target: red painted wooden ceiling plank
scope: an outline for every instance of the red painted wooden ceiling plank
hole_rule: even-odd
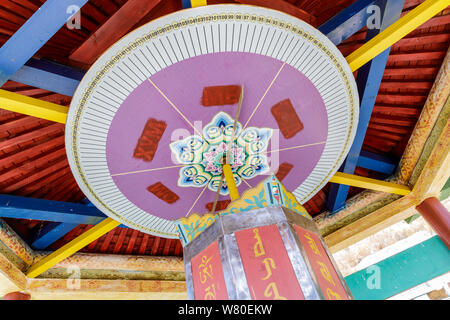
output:
[[[51,186],[56,179],[63,177],[62,182],[66,179],[73,179],[69,165],[62,169],[51,173],[36,181],[32,184],[27,185],[15,191],[22,196],[29,196],[35,192],[41,189],[45,188],[49,188],[49,184]],[[54,184],[57,185],[57,183]]]
[[[300,19],[314,26],[316,18],[312,15],[306,11],[301,9],[298,7],[287,2],[280,0],[235,0],[242,4],[246,4],[260,6],[281,11],[287,13]]]

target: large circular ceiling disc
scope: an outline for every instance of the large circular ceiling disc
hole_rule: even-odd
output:
[[[66,146],[70,166],[80,187],[93,204],[107,215],[130,227],[151,234],[174,239],[178,236],[173,221],[195,212],[204,213],[211,209],[222,174],[220,161],[227,148],[238,104],[239,86],[244,85],[244,97],[238,121],[235,142],[231,147],[231,164],[240,193],[258,183],[277,170],[286,188],[292,191],[300,203],[304,203],[326,184],[342,163],[352,143],[356,130],[359,106],[357,90],[353,75],[344,57],[324,35],[306,23],[284,13],[259,7],[242,5],[214,5],[180,11],[155,20],[127,35],[106,51],[86,74],[73,97],[66,125]],[[220,192],[219,204],[228,199],[228,191],[225,183]]]

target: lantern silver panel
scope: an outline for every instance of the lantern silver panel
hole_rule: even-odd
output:
[[[304,258],[303,254],[301,253],[297,242],[288,223],[284,222],[278,224],[278,228],[296,276],[306,300],[322,300],[323,296],[316,280],[313,273],[310,272],[311,268],[308,268],[309,260]],[[313,275],[314,279],[310,276]]]
[[[225,246],[223,251],[221,251],[221,256],[223,256],[227,261],[230,266],[226,273],[224,269],[227,288],[230,297],[233,293],[238,300],[251,300],[251,297],[241,258],[237,244],[234,234],[225,234],[223,238]],[[232,284],[229,289],[228,285],[228,281],[233,283]]]
[[[193,282],[192,275],[191,264],[190,259],[187,263],[185,259],[185,277],[187,292],[187,298],[190,300],[194,300],[195,298],[193,287]]]

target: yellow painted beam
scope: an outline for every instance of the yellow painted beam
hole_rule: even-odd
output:
[[[191,0],[191,6],[192,8],[202,6],[206,6],[207,4],[207,0]]]
[[[376,233],[417,213],[414,206],[418,204],[416,199],[413,194],[410,194],[382,207],[379,209],[351,223],[346,225],[323,238],[325,242],[332,253],[342,250]]]
[[[389,182],[368,178],[340,172],[336,172],[336,173],[330,180],[330,182],[368,189],[390,193],[402,195],[406,195],[411,192],[410,188],[407,186]]]
[[[427,0],[412,10],[362,46],[346,57],[347,60],[352,71],[355,71],[398,41],[415,29],[427,21],[450,5],[450,0]]]
[[[119,225],[121,223],[110,218],[107,218],[90,229],[84,233],[49,255],[31,266],[27,273],[27,277],[34,278],[47,270],[57,264],[57,263],[70,256],[84,247],[99,238]]]
[[[61,123],[65,123],[67,117],[68,109],[67,107],[37,99],[0,89],[0,108],[44,119],[52,121]]]
[[[232,201],[236,200],[240,198],[238,190],[236,185],[231,167],[229,164],[224,164],[223,167],[223,171],[227,185],[229,191],[230,197]]]

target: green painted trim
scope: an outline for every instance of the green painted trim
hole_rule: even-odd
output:
[[[40,275],[36,278],[49,279],[72,279],[77,276],[81,279],[123,280],[154,280],[177,281],[185,281],[185,275],[184,271],[177,272],[169,271],[140,271],[118,270],[94,269],[84,269],[76,270],[67,268],[51,268]]]
[[[449,178],[441,191],[441,193],[439,199],[441,201],[445,200],[450,197],[450,178]]]
[[[356,300],[383,300],[437,277],[450,271],[450,252],[439,238],[436,236],[430,239],[399,253],[365,269],[345,277],[345,280]]]
[[[413,215],[405,219],[404,221],[408,223],[409,224],[418,218],[422,216],[420,214],[416,214],[414,215]]]

